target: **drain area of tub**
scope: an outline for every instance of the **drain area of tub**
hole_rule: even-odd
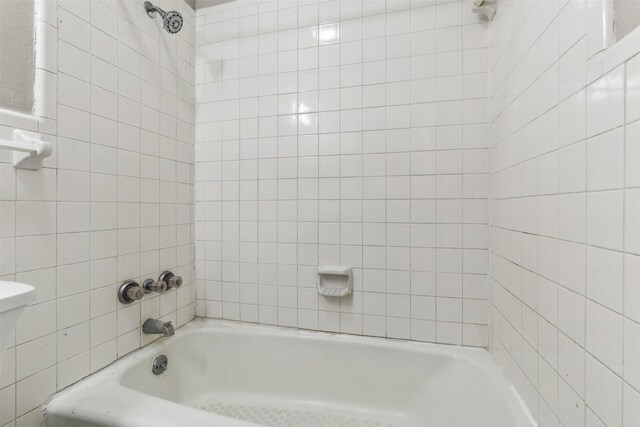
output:
[[[269,427],[301,426],[310,427],[389,427],[414,426],[419,425],[410,418],[402,414],[381,413],[378,411],[360,410],[351,410],[332,404],[302,402],[277,399],[228,399],[217,395],[199,398],[189,403],[189,406],[202,410],[224,416]]]

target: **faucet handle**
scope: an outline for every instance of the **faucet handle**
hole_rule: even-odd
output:
[[[169,279],[169,287],[172,288],[178,288],[183,285],[183,280],[181,276],[174,276]]]
[[[138,285],[130,287],[129,287],[126,292],[127,297],[134,300],[139,300],[143,298],[144,296],[144,292],[142,288]]]
[[[129,304],[137,300],[140,300],[144,297],[145,293],[144,289],[136,282],[132,280],[128,280],[123,282],[119,289],[118,294],[119,300],[124,304]]]
[[[150,293],[154,292],[161,293],[165,292],[167,289],[167,285],[168,284],[163,281],[155,281],[152,279],[147,279],[143,282],[143,286],[145,293]]]
[[[165,271],[159,276],[159,281],[166,283],[167,287],[167,289],[178,288],[183,284],[183,280],[181,276],[177,276],[175,275],[170,271]]]

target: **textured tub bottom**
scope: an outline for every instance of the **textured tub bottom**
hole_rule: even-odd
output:
[[[219,396],[208,396],[189,403],[193,407],[205,411],[261,425],[272,427],[394,427],[418,425],[402,414],[391,414],[359,409],[350,410],[341,406],[312,402],[306,402],[278,400],[263,401],[252,399],[250,404],[248,399],[219,399]]]

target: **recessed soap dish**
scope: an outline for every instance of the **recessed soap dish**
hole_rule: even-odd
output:
[[[320,295],[334,297],[340,297],[348,295],[352,293],[352,267],[336,266],[318,266],[318,275],[317,290]]]

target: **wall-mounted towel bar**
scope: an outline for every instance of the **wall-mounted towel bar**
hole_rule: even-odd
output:
[[[20,169],[39,170],[42,166],[42,161],[51,155],[52,151],[51,144],[42,140],[39,134],[15,129],[12,134],[12,140],[6,140],[0,139],[0,149],[5,149],[14,151],[13,164],[16,168]]]

